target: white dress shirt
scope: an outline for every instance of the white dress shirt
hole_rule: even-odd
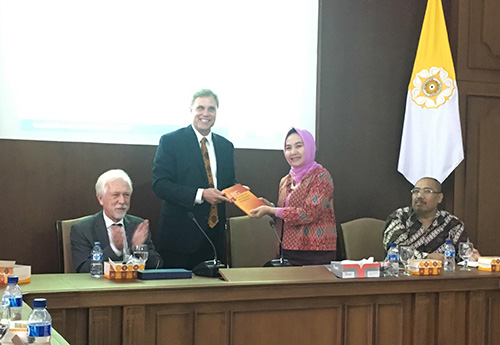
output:
[[[127,252],[128,250],[128,246],[124,224],[122,218],[119,222],[115,222],[108,218],[104,212],[103,213],[104,219],[108,234],[111,249],[112,249],[115,254],[119,257],[123,256],[123,252]],[[112,235],[112,231],[111,226],[114,224],[122,224],[121,228],[125,237],[124,241],[123,250],[118,250],[113,241]]]

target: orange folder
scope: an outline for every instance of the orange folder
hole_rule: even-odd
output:
[[[266,204],[258,198],[248,189],[240,184],[237,184],[233,186],[225,189],[224,188],[223,192],[229,199],[233,200],[235,205],[248,215],[250,215],[249,211]]]

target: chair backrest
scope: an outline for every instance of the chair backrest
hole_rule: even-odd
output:
[[[245,216],[232,217],[228,219],[228,228],[227,237],[228,249],[227,247],[228,264],[232,267],[261,267],[267,262],[275,258],[278,250],[277,241],[277,237],[274,230],[270,224],[271,217],[267,215],[261,218],[252,218]]]
[[[58,244],[59,262],[59,268],[60,272],[69,273],[74,273],[75,271],[73,264],[72,257],[72,252],[70,240],[70,236],[71,226],[75,223],[88,217],[89,216],[84,216],[79,218],[66,220],[56,220],[56,232]]]
[[[382,261],[385,257],[385,250],[382,243],[383,233],[385,226],[385,221],[372,218],[360,218],[348,222],[342,223],[341,226],[345,249],[346,259],[354,260],[358,260],[372,256],[377,261]]]

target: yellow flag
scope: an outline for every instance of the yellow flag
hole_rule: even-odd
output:
[[[404,124],[399,158],[398,169],[413,185],[422,177],[432,177],[442,182],[458,165],[464,159],[459,112],[458,93],[455,74],[442,6],[441,0],[428,0],[423,24],[413,70],[408,89]]]

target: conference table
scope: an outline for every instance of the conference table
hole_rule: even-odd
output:
[[[190,279],[112,281],[92,278],[87,274],[34,274],[30,283],[23,286],[24,298],[31,306],[34,298],[45,297],[55,327],[70,344],[218,344],[250,345],[265,344],[303,345],[308,344],[344,344],[353,345],[376,344],[420,344],[424,345],[469,344],[500,344],[500,272],[467,271],[445,272],[438,276],[423,276],[341,279],[336,277],[323,266],[307,267],[253,268],[233,268],[220,270],[227,280],[194,276]]]

